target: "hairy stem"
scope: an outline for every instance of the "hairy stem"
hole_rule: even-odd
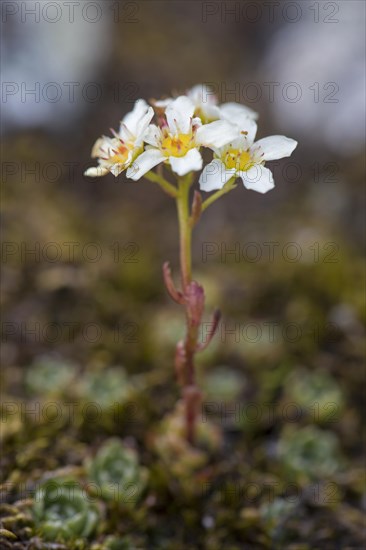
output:
[[[191,266],[192,262],[191,257],[191,248],[192,232],[189,221],[190,216],[189,207],[189,194],[190,184],[189,180],[181,178],[179,182],[178,196],[176,198],[178,215],[180,239],[180,263],[183,292],[186,290],[191,281],[192,275],[192,270]]]
[[[192,282],[192,255],[191,251],[192,237],[192,227],[190,215],[189,200],[189,193],[192,181],[190,177],[179,178],[178,195],[176,199],[178,215],[180,239],[180,262],[183,293],[186,297],[185,308],[186,306],[186,319],[187,325],[186,336],[183,344],[184,348],[184,380],[183,395],[185,406],[186,434],[187,440],[192,444],[194,443],[197,414],[200,398],[200,393],[195,382],[195,377],[194,356],[197,348],[198,332],[198,328],[197,323],[192,322],[191,304],[188,299],[189,289]]]
[[[186,314],[186,335],[184,341],[178,342],[176,350],[175,364],[178,380],[182,387],[182,392],[185,409],[185,418],[186,438],[190,444],[194,444],[196,432],[197,418],[200,405],[202,399],[200,391],[196,384],[194,359],[196,352],[205,349],[214,336],[221,316],[217,310],[213,316],[211,331],[205,344],[198,344],[199,334],[199,329],[201,325],[204,306],[204,290],[196,281],[192,280],[192,234],[193,228],[198,221],[203,211],[220,197],[235,188],[235,178],[231,178],[223,187],[203,202],[200,192],[195,191],[191,213],[190,206],[190,189],[192,184],[193,174],[177,178],[178,184],[176,188],[163,177],[161,173],[148,172],[145,177],[150,181],[158,184],[164,191],[175,199],[178,213],[180,250],[181,291],[177,291],[172,278],[170,268],[167,262],[163,265],[163,274],[166,287],[173,300],[185,306]]]

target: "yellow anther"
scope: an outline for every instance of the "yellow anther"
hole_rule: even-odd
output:
[[[191,148],[192,142],[192,138],[190,134],[179,134],[176,136],[166,136],[162,142],[162,148],[165,155],[168,156],[181,157],[186,155]]]
[[[225,154],[224,161],[225,164],[228,169],[235,169],[238,171],[246,171],[254,164],[251,157],[250,153],[247,151],[242,151],[238,149],[231,149]]]

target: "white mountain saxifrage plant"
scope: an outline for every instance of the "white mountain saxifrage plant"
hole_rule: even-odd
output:
[[[186,434],[189,443],[194,444],[196,421],[202,397],[195,380],[194,355],[208,346],[216,331],[220,320],[220,313],[217,309],[213,314],[209,332],[204,342],[198,339],[204,308],[205,297],[203,287],[192,278],[191,255],[192,231],[204,211],[219,198],[235,188],[237,179],[241,179],[246,188],[264,194],[274,187],[273,175],[265,165],[268,161],[290,156],[298,144],[295,140],[282,136],[265,137],[255,142],[257,113],[238,103],[225,103],[220,105],[210,88],[204,85],[196,85],[184,95],[153,102],[151,107],[142,98],[136,102],[132,111],[123,118],[118,132],[113,131],[113,137],[102,137],[97,140],[92,150],[92,157],[98,159],[98,166],[90,168],[84,174],[94,177],[102,176],[110,172],[116,177],[125,170],[127,178],[136,181],[143,177],[157,184],[176,201],[180,235],[180,254],[181,288],[177,289],[173,281],[168,261],[163,266],[164,283],[171,298],[186,308],[186,337],[177,343],[175,365],[178,380],[182,387],[185,410]],[[196,171],[201,172],[199,178],[200,190],[206,192],[216,191],[203,201],[200,191],[195,190],[190,208],[190,192]],[[214,159],[204,167],[201,152],[205,147],[213,151]],[[163,174],[163,167],[170,175],[169,181]],[[156,123],[151,122],[155,116]]]

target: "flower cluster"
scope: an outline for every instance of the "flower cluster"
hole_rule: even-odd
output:
[[[104,175],[110,172],[116,177],[125,170],[127,178],[138,180],[159,164],[164,164],[179,176],[184,176],[191,172],[202,170],[199,180],[200,189],[207,192],[222,189],[226,183],[239,177],[246,188],[265,193],[274,187],[272,172],[265,166],[265,162],[290,156],[298,144],[295,140],[282,136],[267,137],[255,142],[257,130],[257,115],[253,110],[236,103],[225,103],[220,105],[210,89],[204,85],[197,85],[182,96],[152,102],[153,108],[141,99],[136,102],[132,111],[123,118],[118,132],[113,131],[113,137],[100,137],[92,148],[92,158],[98,158],[98,166],[90,168],[84,174],[95,177]],[[213,151],[214,159],[203,168],[202,148],[207,148]],[[151,123],[155,115],[156,123]]]

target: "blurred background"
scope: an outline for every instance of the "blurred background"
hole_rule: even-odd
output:
[[[325,431],[336,434],[342,450],[357,471],[360,461],[364,320],[364,195],[365,95],[364,42],[365,3],[355,0],[328,2],[224,2],[143,0],[123,2],[43,2],[2,1],[1,61],[2,95],[2,358],[5,393],[22,398],[35,385],[26,373],[47,361],[71,363],[78,378],[120,364],[130,375],[159,372],[168,383],[164,405],[168,411],[176,397],[172,360],[174,346],[183,331],[182,311],[167,298],[161,278],[161,262],[170,259],[174,276],[178,276],[177,224],[174,203],[149,181],[131,182],[123,176],[92,179],[82,176],[85,169],[95,163],[89,158],[92,145],[101,134],[109,135],[138,98],[158,98],[184,92],[196,83],[210,84],[222,102],[233,101],[245,104],[259,113],[259,138],[278,133],[296,139],[299,144],[291,158],[271,163],[277,187],[265,196],[246,190],[240,185],[210,208],[195,231],[194,277],[206,287],[208,314],[215,305],[223,310],[223,320],[213,347],[200,360],[200,375],[220,393],[230,370],[244,400],[297,403],[303,388],[294,396],[291,389],[306,379],[311,396],[320,383],[322,397],[331,387],[331,401],[341,413]],[[256,435],[267,449],[280,426],[274,422]],[[359,491],[355,489],[353,499],[359,507]]]
[[[4,322],[9,322],[3,354],[6,364],[24,362],[43,350],[64,352],[87,361],[101,355],[107,362],[121,359],[125,352],[123,344],[112,350],[96,332],[97,347],[76,337],[87,322],[112,324],[123,318],[133,322],[143,313],[153,326],[156,304],[166,302],[160,275],[161,262],[167,259],[177,264],[177,235],[174,206],[152,183],[127,181],[124,176],[91,180],[83,176],[84,169],[92,164],[90,150],[97,137],[116,127],[137,98],[157,98],[184,91],[196,83],[209,83],[222,101],[238,101],[259,112],[259,137],[281,133],[298,140],[299,145],[292,158],[272,163],[277,188],[264,196],[240,188],[214,205],[195,233],[195,264],[197,274],[208,278],[223,293],[227,278],[235,277],[228,286],[234,294],[224,305],[241,309],[243,323],[247,321],[248,302],[254,292],[250,273],[263,274],[265,285],[272,285],[270,271],[305,271],[328,270],[319,291],[323,300],[333,285],[336,289],[326,314],[357,319],[359,301],[347,302],[348,294],[357,292],[358,280],[352,277],[345,286],[340,280],[339,269],[357,269],[348,256],[362,251],[362,182],[364,135],[364,3],[356,1],[328,3],[270,3],[226,2],[82,2],[72,7],[61,2],[4,2],[2,9],[2,43],[3,277]],[[38,321],[41,331],[46,321],[58,324],[61,333],[30,334]],[[261,306],[260,316],[275,311],[281,298],[277,295]],[[73,340],[61,326],[66,321],[79,323]],[[304,304],[300,315],[313,317]],[[288,292],[287,282],[282,280],[281,294]],[[216,244],[207,253],[207,242]]]

